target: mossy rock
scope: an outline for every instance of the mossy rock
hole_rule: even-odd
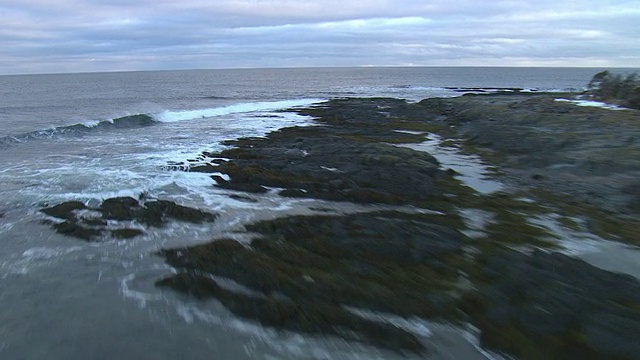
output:
[[[211,243],[178,249],[163,250],[159,253],[171,265],[186,272],[177,280],[163,280],[160,285],[172,284],[171,288],[200,297],[215,297],[239,316],[254,318],[266,325],[306,332],[321,333],[329,332],[354,340],[351,336],[335,330],[343,327],[381,346],[386,346],[383,340],[366,329],[369,323],[344,310],[344,306],[400,315],[445,319],[457,321],[459,313],[456,308],[457,300],[458,265],[463,261],[464,236],[448,225],[461,223],[460,219],[451,219],[440,215],[391,212],[376,212],[341,216],[299,216],[260,222],[247,226],[248,230],[263,235],[246,246],[230,239],[217,240]],[[239,303],[228,303],[228,295],[210,284],[211,280],[198,277],[207,274],[229,278],[274,300],[268,307],[256,312],[253,307],[236,309]],[[406,337],[407,344],[393,340],[394,346],[401,350],[414,343],[414,337]]]
[[[467,294],[462,303],[462,307],[482,333],[480,339],[485,346],[509,353],[523,359],[632,359],[639,353],[640,347],[635,340],[640,334],[640,309],[625,304],[640,304],[640,281],[630,276],[608,272],[562,254],[536,251],[529,255],[510,250],[503,250],[490,255],[486,254],[478,263],[479,275],[476,279],[477,289]]]
[[[126,228],[124,229],[120,229],[112,230],[111,233],[112,236],[118,239],[128,239],[136,237],[141,235],[145,233],[141,230],[137,229],[130,229]]]
[[[169,219],[199,224],[205,222],[210,222],[216,219],[218,215],[204,211],[184,206],[165,200],[150,200],[144,201],[135,199],[131,197],[117,197],[104,200],[98,208],[91,208],[78,201],[70,201],[40,210],[46,214],[66,221],[59,223],[49,222],[58,233],[71,236],[85,240],[92,241],[106,233],[117,239],[126,239],[135,237],[143,234],[143,230],[128,228],[109,230],[110,222],[136,222],[143,225],[155,227],[164,226]],[[78,210],[90,210],[83,213]]]
[[[102,230],[90,228],[84,226],[75,221],[70,220],[66,220],[66,221],[59,223],[54,224],[53,227],[58,233],[78,238],[87,241],[91,241],[103,234]]]
[[[130,197],[117,197],[115,198],[110,198],[103,201],[99,209],[102,213],[103,219],[116,220],[133,220],[140,206],[138,200]]]
[[[314,302],[298,304],[284,297],[278,296],[254,297],[230,291],[221,287],[212,279],[204,275],[192,273],[180,273],[161,280],[155,284],[160,287],[168,287],[181,292],[186,293],[201,299],[215,298],[234,314],[241,317],[259,321],[262,325],[299,332],[339,336],[354,341],[360,341],[402,352],[422,353],[426,350],[423,344],[412,334],[395,326],[366,320],[348,311],[341,307],[330,304]]]
[[[60,219],[70,220],[74,218],[73,213],[78,210],[82,210],[88,208],[84,203],[77,201],[68,201],[54,206],[42,209],[40,211],[50,216]]]

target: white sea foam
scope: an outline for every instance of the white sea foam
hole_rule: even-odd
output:
[[[18,275],[23,275],[27,274],[33,269],[49,266],[50,265],[61,260],[64,255],[72,253],[82,249],[82,248],[78,246],[66,247],[35,247],[24,250],[20,257],[15,257],[9,260],[0,263],[0,276],[4,277],[9,274]]]
[[[187,323],[192,324],[198,322],[206,323],[224,327],[240,334],[248,335],[260,339],[260,343],[265,345],[276,352],[275,357],[283,356],[287,358],[323,360],[335,359],[370,360],[380,360],[389,358],[389,353],[384,353],[375,348],[361,344],[348,342],[329,337],[321,337],[307,336],[287,331],[279,331],[275,329],[263,327],[251,321],[246,321],[235,317],[231,317],[185,304],[177,304],[175,313]],[[258,343],[251,341],[245,347],[245,352],[250,355],[258,352],[261,353]]]
[[[248,113],[262,111],[273,111],[277,110],[310,105],[324,101],[323,99],[297,99],[295,100],[290,100],[263,102],[258,102],[242,103],[221,107],[205,109],[178,111],[165,111],[154,116],[157,121],[164,122],[175,122],[180,121],[214,117],[242,113]]]
[[[370,321],[389,324],[422,337],[428,337],[432,336],[431,323],[425,320],[415,317],[405,318],[394,314],[377,312],[350,307],[345,307],[348,311],[362,318]]]
[[[158,301],[163,299],[162,295],[158,293],[148,293],[141,291],[135,290],[130,286],[130,282],[136,279],[136,274],[132,273],[120,279],[120,291],[123,296],[134,300],[137,302],[139,307],[141,308],[145,307],[148,301]]]
[[[562,102],[567,102],[572,103],[578,106],[593,107],[597,107],[610,110],[631,110],[621,106],[606,103],[602,102],[587,100],[579,100],[559,99],[555,99],[555,101]]]

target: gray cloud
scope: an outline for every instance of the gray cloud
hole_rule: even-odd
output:
[[[504,0],[488,1],[459,0],[405,1],[373,0],[368,2],[349,0],[220,0],[214,3],[207,0],[56,0],[4,0],[0,6],[0,49],[0,74],[50,72],[245,67],[403,65],[613,66],[640,67],[640,10],[636,1]]]

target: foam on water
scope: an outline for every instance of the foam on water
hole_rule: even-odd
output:
[[[195,110],[175,111],[165,111],[153,117],[160,122],[173,122],[206,118],[215,117],[233,114],[271,111],[290,108],[310,105],[324,101],[323,99],[297,99],[295,100],[290,100],[263,102],[258,102],[242,103],[221,107]]]
[[[327,360],[332,359],[369,360],[378,360],[394,358],[400,358],[409,359],[418,357],[403,357],[365,345],[356,343],[350,343],[331,337],[325,337],[305,336],[292,332],[263,327],[255,323],[208,310],[184,303],[176,303],[176,313],[186,322],[192,324],[199,322],[224,327],[235,331],[240,334],[247,335],[259,339],[260,342],[251,341],[244,346],[245,352],[249,355],[264,355],[262,347],[267,346],[270,350],[275,351],[274,358]]]
[[[588,100],[579,100],[559,99],[555,99],[555,101],[562,102],[568,102],[574,104],[578,106],[595,107],[611,110],[632,110],[618,105],[605,103],[603,102]]]
[[[82,249],[80,246],[62,247],[44,247],[40,246],[27,249],[19,256],[14,256],[7,260],[0,262],[0,277],[5,277],[9,275],[25,275],[34,269],[50,266],[55,263],[62,261],[61,258],[65,255],[76,252]]]
[[[347,307],[348,311],[367,320],[376,322],[389,324],[414,334],[414,335],[422,337],[428,337],[432,336],[432,332],[430,328],[432,326],[430,322],[416,317],[407,318],[392,314],[376,312],[355,308]]]

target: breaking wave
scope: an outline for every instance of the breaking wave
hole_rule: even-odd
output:
[[[89,131],[134,128],[150,126],[160,123],[167,123],[200,119],[236,114],[269,111],[274,111],[315,104],[325,100],[319,99],[298,99],[280,101],[240,103],[221,107],[179,111],[171,111],[167,110],[156,114],[136,114],[105,120],[87,122],[41,130],[0,138],[0,145],[16,144],[35,139],[44,139],[66,134],[85,133]]]
[[[244,113],[264,111],[271,111],[296,107],[309,105],[323,101],[322,99],[297,99],[295,100],[290,100],[263,102],[258,102],[242,103],[221,107],[194,110],[180,111],[166,111],[154,116],[155,119],[161,122],[173,122],[203,118],[214,117],[240,113]]]

